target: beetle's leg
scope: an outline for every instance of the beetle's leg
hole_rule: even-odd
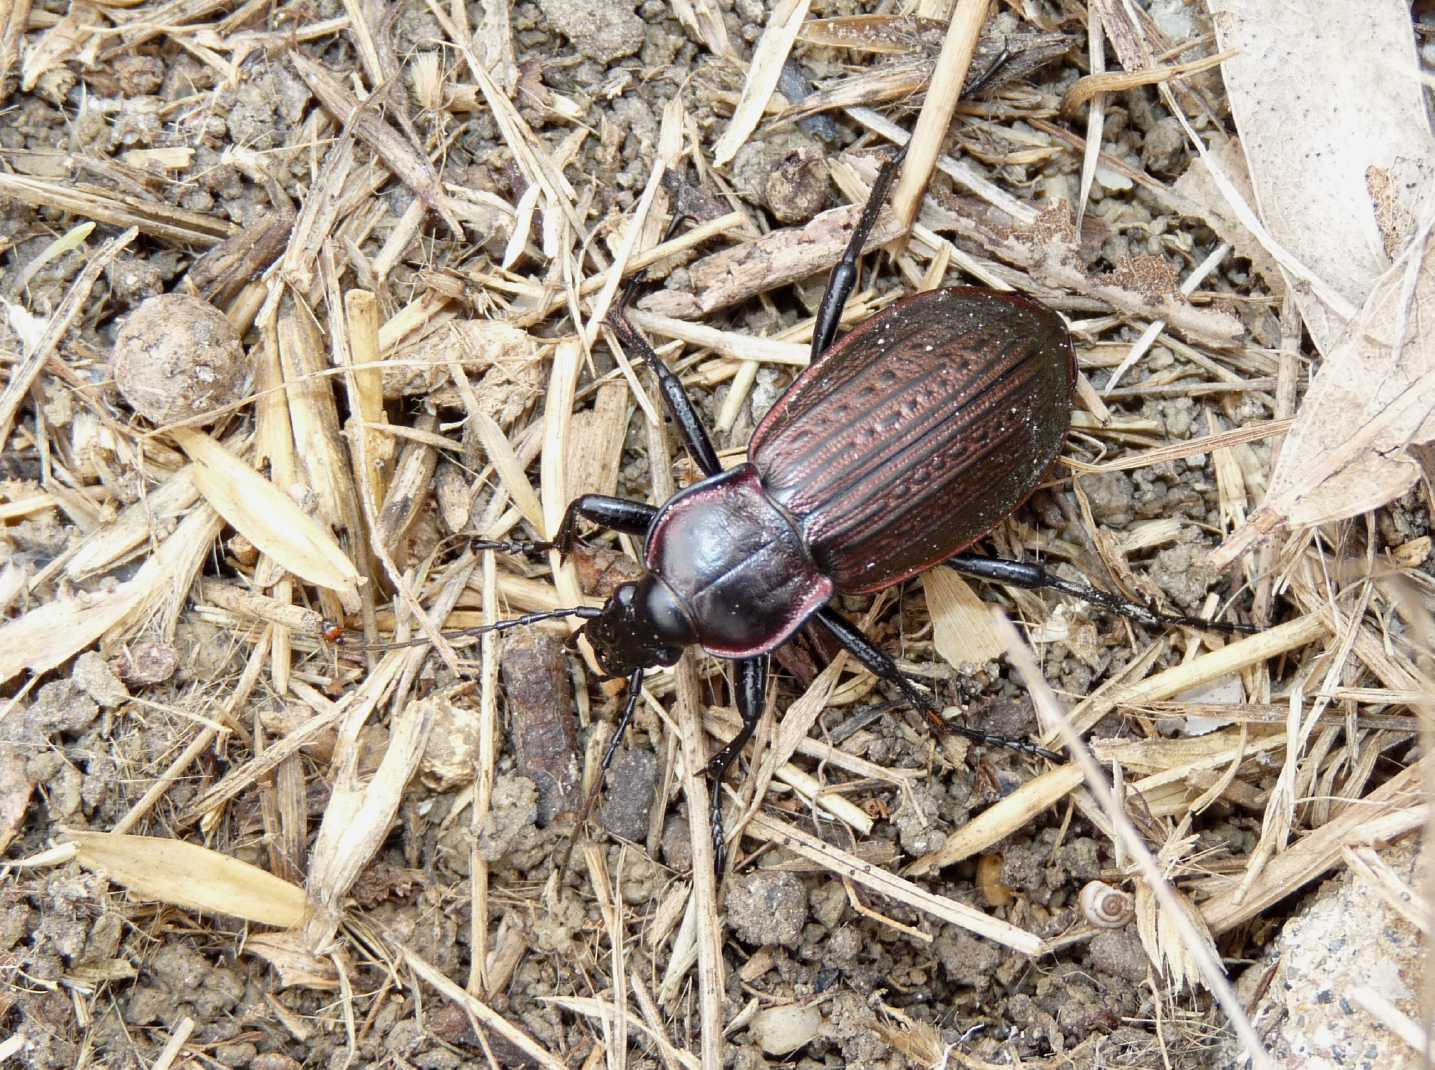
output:
[[[809,362],[814,362],[832,343],[840,323],[844,307],[858,279],[860,257],[879,215],[892,181],[907,151],[905,145],[883,164],[876,178],[859,221],[840,260],[833,268],[816,314]]]
[[[626,309],[645,273],[640,271],[629,283],[606,317],[606,321],[616,334],[625,350],[639,354],[654,374],[668,410],[679,430],[689,454],[705,476],[718,474],[722,469],[709,435],[679,379],[661,360],[647,341],[626,318]],[[670,224],[666,240],[675,232],[684,217],[677,214]]]
[[[922,712],[937,735],[953,733],[977,742],[993,745],[1058,762],[1065,761],[1062,756],[1025,741],[991,734],[946,721],[932,699],[912,685],[890,658],[879,649],[853,624],[830,607],[825,607],[817,613],[817,618],[855,658],[877,677],[897,687],[909,703]]]
[[[742,723],[738,733],[710,759],[705,770],[712,780],[710,819],[713,841],[716,872],[720,877],[724,871],[726,846],[721,805],[723,780],[742,749],[751,738],[763,713],[770,662],[770,655],[764,654],[737,661],[737,677],[736,700]]]
[[[598,774],[582,804],[558,868],[565,869],[575,841],[582,833],[590,817],[608,770],[631,721],[641,692],[644,675],[644,669],[637,669],[629,676],[627,699],[601,763]]]
[[[1154,627],[1178,625],[1205,628],[1226,632],[1255,632],[1255,628],[1249,625],[1206,620],[1198,617],[1166,614],[1090,586],[1066,580],[1050,572],[1040,563],[1015,561],[963,553],[946,560],[946,564],[963,574],[1003,584],[1029,589],[1049,588],[1117,613],[1143,624]]]
[[[601,495],[581,495],[569,503],[553,541],[519,540],[509,541],[475,540],[469,544],[472,550],[490,550],[517,555],[543,553],[556,548],[566,556],[576,539],[576,524],[579,516],[603,528],[635,535],[645,535],[658,511],[656,507],[645,503]]]
[[[586,494],[575,499],[568,505],[551,545],[565,555],[570,551],[576,538],[576,523],[579,516],[601,527],[639,536],[646,535],[658,512],[657,508],[646,503],[602,495]]]

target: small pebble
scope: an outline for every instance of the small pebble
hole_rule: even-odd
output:
[[[751,1024],[751,1032],[764,1052],[771,1055],[782,1056],[795,1051],[815,1038],[822,1024],[821,1012],[814,1006],[786,1005],[764,1009],[755,1015]]]
[[[650,812],[656,791],[657,773],[657,758],[651,751],[644,749],[622,749],[616,755],[606,778],[606,801],[598,820],[600,825],[615,837],[633,842],[641,842],[646,839]]]
[[[778,944],[796,948],[802,935],[808,912],[807,892],[798,877],[789,873],[759,871],[735,877],[728,893],[727,905],[728,921],[738,939],[754,945]]]
[[[178,656],[173,645],[157,641],[141,640],[126,647],[111,661],[111,666],[121,680],[132,686],[147,686],[163,682],[173,676],[178,667]]]
[[[577,52],[600,63],[608,64],[639,52],[645,41],[645,23],[634,13],[634,4],[625,0],[538,0],[538,5],[548,23],[572,41]]]
[[[129,692],[102,656],[94,651],[88,651],[77,658],[71,673],[71,680],[103,708],[116,708],[130,699]]]

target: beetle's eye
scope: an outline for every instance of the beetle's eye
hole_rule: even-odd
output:
[[[680,657],[682,652],[680,648],[668,647],[663,647],[656,652],[655,656],[658,660],[659,664],[666,666],[670,666],[676,664]]]

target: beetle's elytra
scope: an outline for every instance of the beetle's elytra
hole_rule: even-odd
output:
[[[935,290],[909,297],[853,329],[795,381],[755,431],[748,451],[769,495],[793,516],[802,518],[803,535],[816,563],[840,592],[872,592],[913,576],[979,539],[1021,504],[1053,464],[1066,441],[1076,362],[1068,333],[1058,314],[1033,301],[978,288]]]

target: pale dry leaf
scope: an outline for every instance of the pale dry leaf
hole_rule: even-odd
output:
[[[181,582],[186,590],[193,576],[196,549],[208,547],[223,525],[213,510],[203,506],[193,509],[132,578],[103,591],[48,601],[0,627],[0,683],[25,670],[42,674],[92,644],[112,628],[134,623]]]
[[[1420,476],[1420,466],[1406,451],[1407,446],[1435,438],[1435,269],[1430,250],[1430,225],[1428,221],[1407,255],[1386,272],[1344,334],[1333,345],[1283,445],[1260,508],[1211,555],[1214,565],[1225,566],[1261,537],[1281,527],[1312,525],[1359,514],[1385,504],[1409,489]]]
[[[1211,174],[1211,166],[1218,168],[1247,202],[1253,204],[1257,200],[1239,140],[1221,135],[1212,137],[1208,149],[1210,164],[1205,157],[1198,157],[1173,184],[1173,191],[1189,201],[1199,212],[1199,218],[1211,228],[1221,240],[1231,245],[1237,256],[1249,260],[1265,285],[1277,296],[1285,293],[1285,281],[1275,260],[1254,235],[1239,222]]]
[[[990,606],[982,601],[963,578],[948,568],[938,567],[923,574],[921,578],[928,609],[933,623],[933,642],[938,653],[952,666],[979,665],[1001,656],[1006,646],[993,627]]]
[[[92,24],[95,13],[86,5],[77,3],[69,8],[68,13],[57,23],[41,34],[37,43],[26,47],[22,66],[20,88],[27,93],[32,91],[46,72],[63,66],[70,61],[91,61],[96,29]]]
[[[1155,909],[1154,946],[1146,943],[1148,931],[1144,925],[1138,928],[1149,957],[1160,966],[1176,990],[1180,991],[1188,986],[1194,988],[1201,978],[1194,954],[1183,936],[1183,931],[1166,907],[1157,902]],[[1179,888],[1173,888],[1177,906],[1191,924],[1213,958],[1217,955],[1214,939],[1199,911],[1185,894]],[[1138,890],[1143,883],[1138,882]]]
[[[99,870],[137,896],[203,912],[225,914],[262,924],[288,929],[303,922],[308,903],[303,890],[259,868],[197,844],[172,839],[74,830],[67,833],[77,846],[76,861],[90,869]]]
[[[194,462],[194,483],[205,499],[228,523],[295,576],[339,593],[342,599],[352,600],[357,608],[358,571],[328,531],[271,482],[203,432],[178,427],[169,432]]]
[[[1290,254],[1351,308],[1359,307],[1426,212],[1435,171],[1435,143],[1428,124],[1408,5],[1404,0],[1288,0],[1279,4],[1252,0],[1209,0],[1220,48],[1239,52],[1222,69],[1262,218],[1271,236]],[[1296,292],[1302,316],[1320,350],[1328,352],[1342,332],[1344,317],[1317,293],[1301,286]]]

